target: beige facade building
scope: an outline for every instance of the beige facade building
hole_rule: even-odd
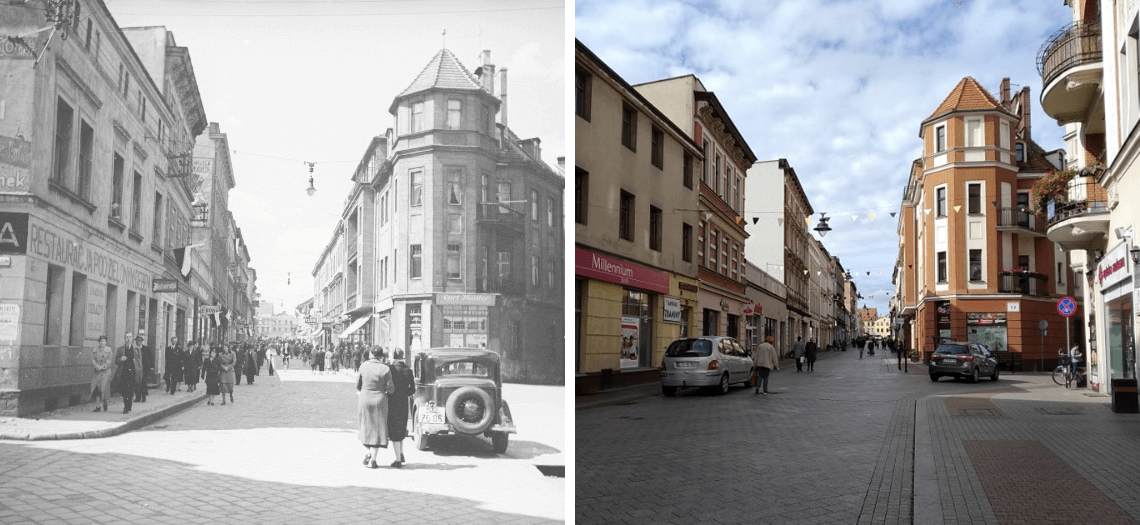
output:
[[[662,353],[672,339],[702,333],[698,313],[703,306],[698,299],[698,261],[705,261],[698,230],[706,222],[724,223],[725,213],[706,210],[700,197],[709,182],[700,181],[702,150],[685,129],[693,125],[695,111],[673,120],[581,43],[576,42],[575,195],[575,369],[579,393],[628,384],[658,381]],[[738,303],[745,302],[743,258],[735,266],[740,285]],[[682,92],[692,101],[693,91]],[[715,312],[722,308],[714,302]]]

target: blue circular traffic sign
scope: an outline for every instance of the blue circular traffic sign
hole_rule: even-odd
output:
[[[1058,300],[1057,309],[1060,314],[1065,317],[1069,317],[1074,314],[1076,307],[1075,301],[1072,297],[1066,296]]]

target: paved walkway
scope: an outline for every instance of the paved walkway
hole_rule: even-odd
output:
[[[581,523],[862,523],[1003,523],[1139,523],[1140,511],[1140,415],[1113,413],[1109,397],[1083,389],[1064,389],[1042,373],[1003,373],[998,382],[929,381],[925,365],[910,362],[902,374],[890,353],[862,358],[853,350],[822,353],[813,373],[797,373],[789,360],[772,379],[772,396],[755,396],[750,389],[733,388],[726,397],[684,391],[675,398],[663,398],[657,384],[576,398],[576,520]]]

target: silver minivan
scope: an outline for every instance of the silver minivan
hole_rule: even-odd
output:
[[[667,396],[673,396],[678,388],[685,387],[715,388],[717,393],[722,395],[727,393],[731,383],[750,383],[752,362],[750,355],[734,338],[725,336],[703,336],[699,337],[677,339],[668,346],[663,357],[661,379],[663,393]]]

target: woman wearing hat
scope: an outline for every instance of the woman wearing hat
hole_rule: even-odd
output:
[[[408,435],[407,425],[409,416],[409,409],[408,398],[415,393],[415,385],[413,373],[403,360],[405,355],[401,349],[394,349],[393,354],[393,362],[390,367],[395,390],[389,397],[388,404],[388,437],[392,443],[395,460],[390,466],[400,469],[405,461],[403,453],[403,441]]]
[[[91,398],[98,401],[94,412],[107,411],[108,398],[111,392],[111,381],[114,371],[114,350],[107,345],[108,339],[105,335],[101,335],[98,340],[98,347],[92,351],[92,361],[94,368],[94,374],[91,380]]]
[[[376,461],[380,448],[387,448],[388,440],[387,420],[388,416],[388,397],[395,389],[390,369],[383,361],[385,353],[382,347],[373,345],[370,352],[370,359],[361,365],[357,379],[358,401],[358,411],[360,427],[358,436],[363,445],[369,450],[364,459],[364,466],[372,468],[378,468]]]
[[[233,388],[235,381],[235,367],[237,362],[237,358],[232,348],[226,345],[221,345],[220,352],[217,358],[218,366],[220,370],[219,378],[220,386],[220,392],[222,396],[222,405],[226,405],[226,397],[228,393],[231,402],[233,402]]]

